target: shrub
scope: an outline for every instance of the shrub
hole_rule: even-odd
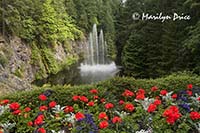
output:
[[[5,99],[0,101],[0,127],[6,132],[14,133],[29,132],[48,132],[52,133],[61,131],[74,133],[81,132],[98,132],[102,133],[109,132],[107,133],[118,132],[160,132],[165,131],[168,133],[178,132],[191,133],[199,132],[200,130],[199,124],[200,116],[200,88],[190,84],[180,90],[176,93],[168,90],[162,90],[156,87],[154,87],[150,92],[140,88],[133,91],[126,89],[121,93],[118,92],[118,96],[108,94],[106,89],[98,89],[91,86],[80,86],[85,87],[84,92],[80,89],[71,91],[71,89],[63,91],[63,88],[69,88],[69,86],[65,86],[62,88],[63,96],[59,91],[59,87],[52,90],[37,90],[38,95],[35,95],[34,99],[26,99],[27,103],[23,103],[24,98],[31,98],[27,96],[19,98],[14,101],[10,99]],[[62,100],[66,101],[64,104]],[[73,88],[77,89],[77,87]]]

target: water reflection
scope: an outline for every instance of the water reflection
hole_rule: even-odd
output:
[[[115,76],[119,71],[119,70],[113,61],[112,63],[104,65],[90,65],[76,64],[70,68],[64,70],[54,75],[50,75],[48,78],[40,80],[34,81],[33,84],[35,84],[39,86],[41,86],[48,83],[52,85],[56,85],[58,84],[62,85],[67,84],[75,85],[88,84],[94,83],[111,78]]]

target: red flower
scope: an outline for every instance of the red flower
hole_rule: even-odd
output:
[[[75,114],[75,116],[76,120],[80,120],[86,117],[85,116],[83,113],[79,112]]]
[[[106,101],[103,97],[100,101],[103,103]]]
[[[52,108],[53,108],[58,104],[54,101],[53,101],[49,103],[49,107]]]
[[[29,126],[33,126],[33,122],[31,121],[26,124]]]
[[[36,131],[38,131],[38,133],[46,133],[46,130],[44,128],[40,128]]]
[[[88,102],[88,106],[94,106],[94,102],[93,101],[89,101],[91,102]]]
[[[84,96],[79,96],[79,99],[83,102],[87,103],[88,102],[88,98]]]
[[[194,111],[190,113],[190,117],[192,120],[196,120],[200,119],[200,113]]]
[[[131,112],[135,109],[134,105],[130,103],[126,103],[124,107],[124,109]]]
[[[169,93],[165,90],[161,90],[160,93],[161,95],[166,96],[167,93]]]
[[[103,119],[108,120],[108,117],[105,112],[101,112],[98,117],[99,119]]]
[[[122,96],[127,97],[131,97],[135,94],[133,92],[127,89],[122,93]]]
[[[34,125],[38,125],[38,126],[42,124],[43,122],[44,116],[43,115],[39,115],[34,121]]]
[[[122,121],[122,119],[120,117],[116,116],[112,119],[112,123],[121,123]]]
[[[93,89],[89,91],[91,92],[90,93],[94,94],[98,94],[98,90],[94,89]]]
[[[193,87],[193,85],[192,84],[188,84],[187,87],[187,89],[192,89]]]
[[[150,104],[147,110],[150,114],[151,113],[155,111],[157,107],[156,105],[152,104]]]
[[[169,109],[166,109],[163,114],[163,117],[167,117],[166,118],[167,123],[172,124],[174,124],[176,120],[180,118],[181,117],[181,113],[180,115],[178,108],[175,106],[170,106]]]
[[[100,98],[96,95],[92,98],[96,99]]]
[[[145,96],[144,94],[138,94],[137,96],[136,94],[136,99],[139,100],[144,100]]]
[[[11,113],[15,115],[20,115],[21,111],[20,110],[16,110]]]
[[[122,104],[126,103],[122,100],[120,100],[119,103],[120,105],[124,105]]]
[[[162,104],[161,103],[161,100],[156,99],[153,104],[158,105]]]
[[[66,113],[74,112],[74,108],[71,106],[66,106],[64,110],[65,114]]]
[[[200,97],[198,97],[197,100],[200,101]]]
[[[159,100],[160,98],[160,96],[157,96],[154,98]]]
[[[106,128],[110,125],[109,124],[108,122],[104,120],[105,121],[101,121],[99,124],[99,127],[102,129]]]
[[[7,99],[4,100],[0,102],[0,103],[4,105],[8,104],[10,101]]]
[[[190,96],[192,96],[192,91],[189,91],[188,89],[187,94]]]
[[[32,110],[31,109],[30,107],[26,107],[24,110],[24,112],[28,112]]]
[[[13,104],[12,102],[9,106],[10,109],[13,110],[18,110],[20,107],[19,103],[15,102]]]
[[[48,109],[48,107],[46,106],[40,106],[39,109],[40,111],[44,111]]]
[[[44,94],[40,94],[42,95],[39,95],[39,99],[42,101],[46,101],[47,99],[47,98]]]
[[[76,95],[72,97],[73,101],[77,101],[79,98],[80,97]]]
[[[115,106],[111,103],[107,103],[106,105],[105,103],[105,108],[108,109],[110,109],[114,107]]]
[[[171,97],[174,99],[177,99],[177,94],[173,94]]]
[[[152,92],[154,92],[158,90],[158,87],[157,86],[153,86],[151,89]]]
[[[40,115],[36,118],[44,120],[44,115]]]
[[[136,95],[145,94],[145,90],[140,88],[137,93],[138,94]]]
[[[37,116],[37,117],[34,122],[34,125],[38,125],[38,126],[42,124],[44,119],[44,115],[41,115]]]

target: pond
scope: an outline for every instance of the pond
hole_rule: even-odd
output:
[[[32,83],[38,86],[41,86],[48,83],[52,85],[62,85],[66,84],[75,85],[87,84],[96,83],[100,81],[106,80],[111,78],[115,76],[119,73],[120,69],[116,66],[114,62],[112,62],[109,64],[101,65],[103,64],[95,65],[85,65],[81,63],[78,63],[72,66],[71,67],[57,73],[58,74],[50,75],[47,79],[37,80]]]
[[[70,68],[64,70],[60,72],[55,75],[51,75],[47,78],[42,80],[35,81],[34,84],[41,86],[42,85],[48,83],[53,85],[60,84],[60,85],[69,84],[73,85],[88,84],[94,83],[114,77],[119,71],[119,67],[117,67],[115,63],[108,57],[108,45],[106,41],[104,39],[104,34],[102,28],[99,33],[97,27],[97,26],[95,23],[92,30],[89,34],[88,40],[85,46],[84,44],[82,49],[84,54],[84,58],[83,62],[79,63],[78,63]]]

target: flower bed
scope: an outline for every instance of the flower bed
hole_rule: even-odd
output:
[[[46,90],[38,96],[36,101],[21,104],[17,101],[10,101],[10,99],[5,99],[0,101],[1,104],[0,109],[0,125],[1,129],[0,132],[19,133],[32,133],[30,132],[39,133],[47,133],[45,132],[56,133],[58,132],[63,133],[73,132],[88,133],[112,133],[116,132],[125,133],[140,133],[144,132],[149,133],[156,132],[160,133],[161,132],[172,133],[176,132],[185,133],[193,133],[200,132],[200,88],[196,87],[189,83],[185,89],[174,92],[159,88],[155,86],[145,89],[139,88],[134,91],[126,88],[117,94],[108,93],[106,89],[91,89],[87,92],[78,92],[71,97],[67,96],[63,96],[68,102],[64,105],[60,104],[57,100],[56,92],[51,90]],[[37,103],[38,107],[33,106],[33,102]]]

